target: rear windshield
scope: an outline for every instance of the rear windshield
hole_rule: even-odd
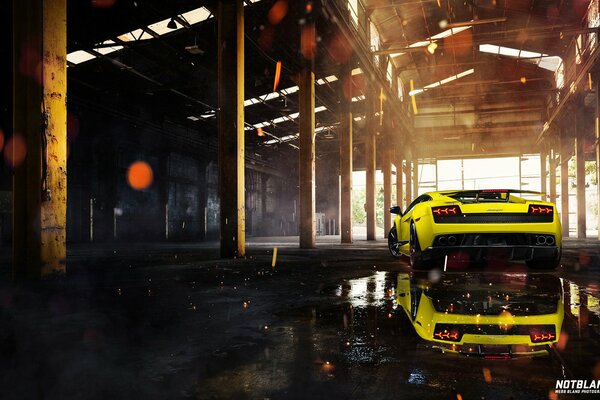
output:
[[[508,193],[504,192],[457,192],[459,193],[449,194],[448,196],[462,203],[485,203],[510,202],[511,197]]]

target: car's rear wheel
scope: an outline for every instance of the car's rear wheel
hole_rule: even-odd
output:
[[[395,226],[393,226],[390,230],[388,234],[388,247],[390,252],[394,257],[399,258],[401,257],[400,247],[400,243],[398,242],[398,238],[397,231]]]
[[[422,253],[420,245],[418,239],[416,228],[414,223],[411,223],[410,228],[410,238],[409,242],[410,254],[410,259],[411,265],[413,269],[423,269],[423,264]]]

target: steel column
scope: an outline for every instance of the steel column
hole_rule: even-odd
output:
[[[595,116],[595,150],[596,154],[597,190],[597,201],[598,206],[597,217],[598,235],[598,239],[600,239],[600,89],[598,83],[600,78],[600,74],[596,74],[594,81],[596,82],[595,95],[596,93]]]
[[[343,85],[339,85],[340,115],[340,127],[339,131],[340,139],[340,174],[341,178],[340,205],[340,217],[341,243],[352,243],[353,239],[352,230],[352,179],[353,161],[352,157],[353,149],[353,139],[351,103],[351,96],[344,95]],[[340,74],[342,83],[351,78],[351,65],[344,65]]]
[[[315,106],[315,95],[314,74],[309,68],[305,68],[300,72],[299,81],[299,123],[300,127],[299,146],[299,215],[300,237],[300,248],[314,248],[316,244],[315,213],[315,115],[314,110]]]
[[[557,199],[556,186],[556,171],[557,165],[555,157],[555,152],[553,149],[550,154],[549,167],[549,188],[550,196],[549,201],[555,204]]]
[[[395,155],[396,161],[396,195],[397,205],[400,206],[403,211],[405,208],[403,204],[403,172],[404,174],[403,167],[403,157],[400,148],[396,147]]]
[[[563,131],[561,134],[560,176],[561,217],[563,237],[569,237],[569,199],[568,166],[568,162],[570,158],[570,151],[568,154],[565,139],[561,136],[565,133]]]
[[[547,200],[547,153],[543,148],[540,154],[540,180],[542,196],[542,200]]]
[[[585,133],[584,129],[585,125],[583,110],[584,105],[582,99],[578,104],[578,108],[575,115],[576,121],[576,139],[575,144],[576,166],[577,218],[577,238],[586,238],[586,209],[585,186],[585,165],[584,142]]]
[[[218,41],[218,97],[219,111],[218,115],[219,137],[219,182],[220,204],[220,255],[224,258],[245,256],[245,171],[244,148],[244,9],[242,0],[235,0],[228,2],[219,2],[217,7]]]
[[[418,162],[418,158],[414,156],[413,161],[413,196],[414,198],[418,197],[419,177]]]
[[[383,152],[383,167],[382,165],[384,184],[383,182],[384,196],[383,208],[384,222],[384,229],[383,238],[387,238],[387,234],[391,228],[391,215],[389,211],[391,204],[392,185],[391,180],[391,166],[392,150],[388,145]]]
[[[367,229],[367,240],[376,240],[376,208],[375,191],[376,185],[375,181],[376,177],[376,138],[377,122],[374,114],[375,104],[377,97],[374,90],[369,90],[367,97],[367,123],[368,131],[365,140],[365,158],[366,180],[366,198],[365,202]]]
[[[13,5],[13,75],[13,110],[14,132],[20,133],[26,142],[26,156],[22,164],[16,166],[13,182],[13,278],[18,279],[38,279],[53,274],[64,274],[66,255],[66,221],[67,191],[66,162],[67,149],[66,114],[66,0],[35,1],[31,0],[14,0]],[[5,152],[11,151],[16,152],[16,148],[6,148]]]
[[[412,201],[412,189],[413,185],[412,176],[412,162],[410,159],[406,159],[405,171],[406,185],[406,208],[409,208],[408,207]]]

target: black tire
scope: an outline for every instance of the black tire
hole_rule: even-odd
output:
[[[392,256],[396,258],[400,258],[401,256],[400,247],[398,242],[398,238],[397,231],[395,226],[393,226],[390,230],[388,234],[388,248]]]
[[[410,239],[409,243],[410,247],[410,262],[413,269],[422,269],[423,267],[422,251],[419,243],[416,229],[415,224],[411,222],[410,229]]]

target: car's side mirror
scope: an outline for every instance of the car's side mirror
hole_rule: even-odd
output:
[[[402,211],[400,207],[401,206],[392,206],[389,211],[393,214],[402,215]]]

